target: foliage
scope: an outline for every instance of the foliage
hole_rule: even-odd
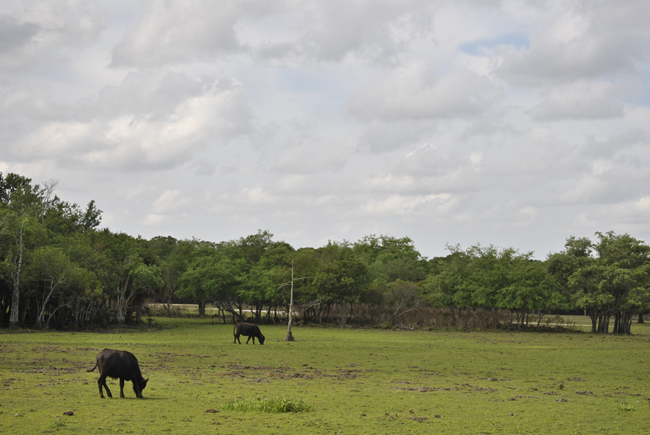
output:
[[[84,208],[55,196],[56,179],[39,185],[17,174],[0,175],[0,326],[14,328],[25,327],[73,329],[122,324],[141,324],[147,300],[161,302],[168,316],[173,316],[172,304],[180,302],[197,303],[200,317],[205,315],[208,303],[216,307],[221,320],[275,323],[286,321],[289,305],[289,285],[293,288],[296,311],[302,314],[299,322],[369,323],[374,316],[362,314],[374,311],[391,313],[378,324],[400,325],[411,311],[424,313],[426,308],[437,308],[451,315],[451,322],[441,321],[445,325],[485,325],[484,313],[492,313],[492,328],[527,328],[534,318],[540,326],[543,315],[580,309],[590,316],[593,332],[629,334],[633,317],[650,310],[650,246],[626,234],[596,233],[596,239],[568,237],[563,251],[550,254],[545,261],[534,260],[532,252],[523,253],[512,247],[447,245],[449,256],[427,260],[417,251],[411,238],[369,234],[356,242],[330,241],[323,247],[294,249],[288,242],[274,240],[273,233],[264,230],[230,241],[178,240],[171,236],[157,236],[149,240],[99,228],[102,213],[92,199]]]

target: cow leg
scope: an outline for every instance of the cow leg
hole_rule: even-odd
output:
[[[255,336],[252,336],[253,344],[255,344]]]
[[[104,399],[106,397],[103,394],[102,384],[102,380],[101,375],[98,379],[97,383],[98,383],[100,398]]]
[[[112,396],[111,392],[106,383],[106,377],[101,375],[98,381],[100,393],[100,397],[104,399],[104,397],[102,393],[102,385],[106,391],[107,396],[112,398]]]
[[[248,344],[251,338],[251,336],[248,336],[248,341],[247,339],[246,344]]]
[[[240,345],[241,343],[240,338],[240,334],[235,334],[235,338],[234,343],[235,345],[238,341]]]
[[[123,398],[125,397],[124,394],[123,390],[124,386],[124,379],[122,378],[120,378],[120,397]]]

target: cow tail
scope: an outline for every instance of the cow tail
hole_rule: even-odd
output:
[[[92,369],[88,370],[85,371],[90,372],[91,372],[95,370],[95,368],[97,368],[98,363],[97,359],[95,365]]]

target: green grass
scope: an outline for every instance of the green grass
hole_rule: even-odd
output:
[[[214,325],[210,319],[156,317],[154,322],[164,328],[141,331],[124,330],[90,333],[36,332],[0,332],[0,433],[15,434],[56,433],[60,434],[113,433],[266,433],[271,434],[348,433],[535,433],[650,433],[649,379],[650,371],[650,326],[633,324],[631,336],[604,336],[585,333],[473,332],[411,331],[293,327],[294,343],[283,342],[287,326],[261,326],[266,338],[265,346],[232,344],[232,325]],[[144,376],[150,379],[141,399],[136,399],[129,381],[125,386],[126,399],[119,399],[119,382],[108,380],[114,398],[99,399],[97,372],[86,373],[94,364],[95,355],[105,347],[128,350],[137,355]],[[301,400],[311,411],[294,413],[244,412],[226,409],[231,402],[253,403],[260,398],[284,398]]]
[[[311,410],[311,406],[307,405],[302,399],[286,398],[276,399],[272,398],[270,399],[258,397],[254,399],[235,399],[228,401],[222,405],[223,409],[228,410],[251,412],[257,411],[260,412],[275,413],[298,412],[308,411]]]

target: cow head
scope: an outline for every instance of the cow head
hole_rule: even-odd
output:
[[[260,334],[258,338],[261,345],[263,345],[265,340],[265,337],[264,336]]]

